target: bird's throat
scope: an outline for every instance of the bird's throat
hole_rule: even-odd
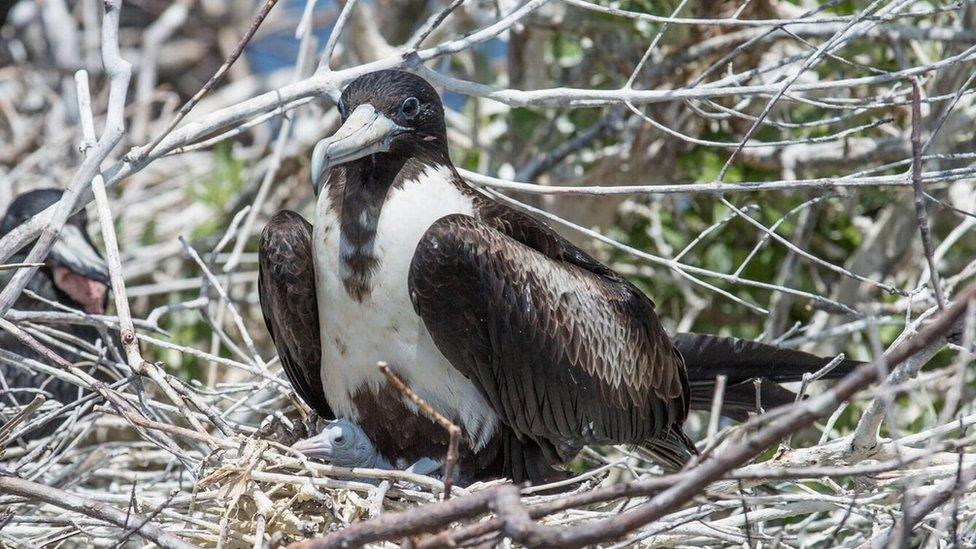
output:
[[[341,167],[345,175],[333,201],[339,205],[340,246],[339,255],[341,273],[344,287],[347,293],[357,301],[363,301],[370,293],[372,275],[379,263],[374,250],[377,227],[383,205],[391,189],[402,181],[401,173],[407,163],[389,154],[375,154]]]
[[[99,282],[89,279],[77,274],[62,266],[53,266],[52,272],[55,285],[83,308],[88,314],[104,314],[104,305],[107,292],[107,286]]]

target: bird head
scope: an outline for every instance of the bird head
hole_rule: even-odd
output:
[[[317,194],[330,168],[366,158],[400,160],[425,155],[437,159],[447,158],[446,134],[443,105],[435,89],[424,79],[411,73],[395,70],[386,70],[366,74],[356,79],[347,86],[337,102],[343,124],[333,135],[318,142],[314,148],[312,159],[312,184]]]
[[[57,290],[72,300],[88,313],[101,314],[105,309],[109,279],[108,266],[93,244],[87,229],[87,215],[81,210],[69,218],[56,239],[44,263]],[[48,188],[31,191],[18,196],[10,205],[0,224],[0,237],[60,200],[63,194],[61,190]]]
[[[377,452],[369,439],[361,428],[350,420],[344,419],[338,419],[329,422],[325,428],[316,436],[296,442],[292,447],[309,457],[317,458],[341,467],[374,467],[376,460]]]

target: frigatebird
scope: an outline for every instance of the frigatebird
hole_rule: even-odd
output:
[[[311,437],[297,441],[291,447],[310,457],[317,458],[340,467],[355,468],[398,469],[420,474],[429,474],[442,467],[442,463],[432,458],[424,458],[412,464],[402,462],[394,463],[378,453],[374,445],[359,426],[347,419],[334,419],[326,423],[319,433]]]
[[[264,229],[259,250],[259,294],[264,317],[289,380],[307,404],[325,418],[340,416],[357,424],[387,460],[408,462],[444,455],[449,436],[388,383],[376,364],[384,361],[418,395],[462,430],[460,477],[470,479],[504,476],[517,481],[541,482],[559,477],[558,466],[574,458],[584,445],[631,444],[672,470],[683,466],[698,450],[682,429],[691,406],[707,407],[717,374],[729,374],[729,414],[742,416],[755,400],[751,378],[760,376],[779,381],[794,380],[828,362],[812,355],[746,341],[695,334],[671,337],[661,324],[651,300],[632,283],[535,219],[466,184],[449,157],[442,103],[435,89],[421,77],[404,71],[388,70],[363,75],[347,85],[337,103],[343,125],[314,148],[310,173],[318,200],[312,225],[290,210],[275,214]],[[788,401],[793,394],[781,388],[764,392],[774,405]],[[845,372],[855,364],[847,360],[836,372]]]
[[[107,304],[109,281],[108,266],[95,247],[87,230],[87,218],[84,209],[68,219],[49,252],[44,264],[29,281],[26,289],[43,299],[38,299],[24,292],[15,302],[13,308],[22,311],[48,311],[57,310],[49,303],[57,303],[71,309],[92,314],[103,314]],[[0,361],[0,398],[0,402],[26,404],[39,392],[64,404],[75,400],[79,394],[78,386],[25,368],[15,367],[5,361]],[[18,196],[9,206],[0,224],[1,237],[62,198],[61,189],[45,188],[31,191]],[[46,362],[34,349],[22,343],[6,332],[0,330],[0,349],[21,357],[31,358]],[[83,325],[67,325],[59,328],[66,333],[93,345],[102,337],[94,327]],[[9,262],[14,264],[22,262],[32,244],[16,253]],[[0,286],[5,285],[15,272],[12,268],[0,271]]]

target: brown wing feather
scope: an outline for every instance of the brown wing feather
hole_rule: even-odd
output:
[[[302,399],[322,417],[333,418],[334,414],[325,398],[320,375],[321,351],[313,255],[311,239],[312,227],[300,214],[285,210],[277,213],[269,220],[262,233],[259,254],[259,298],[265,322],[274,342],[287,377]]]
[[[601,362],[606,375],[613,377],[640,394],[651,388],[662,399],[676,398],[687,393],[683,361],[660,323],[654,310],[654,303],[630,282],[574,245],[537,219],[495,201],[479,197],[477,206],[482,222],[547,257],[590,273],[601,282],[591,288],[597,292],[579,292],[569,299],[581,300],[589,296],[598,300],[610,300],[619,314],[604,328],[616,330],[618,337],[611,340],[625,344],[624,350],[632,350],[636,355],[632,357],[618,356],[618,360]],[[585,312],[591,310],[580,302],[575,310]],[[574,315],[568,318],[570,322],[577,318],[587,318],[586,312],[580,317]],[[583,342],[576,336],[576,343]]]
[[[480,220],[458,214],[442,218],[429,229],[415,251],[409,281],[413,303],[439,349],[451,363],[476,384],[508,427],[540,444],[553,461],[571,457],[584,444],[632,443],[652,446],[682,425],[688,410],[688,384],[683,362],[654,313],[653,304],[636,288],[537,221],[518,218],[516,212],[494,215],[492,210],[482,207]]]

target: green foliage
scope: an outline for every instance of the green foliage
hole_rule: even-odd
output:
[[[160,327],[168,333],[170,337],[162,336],[162,338],[179,345],[189,346],[200,349],[206,349],[212,334],[212,330],[207,322],[195,311],[181,311],[162,316]],[[142,350],[143,356],[151,362],[159,362],[164,363],[168,371],[186,380],[202,380],[204,363],[198,358],[190,354],[181,352],[152,345],[145,345]],[[183,292],[176,294],[169,294],[167,304],[190,300],[195,297],[194,292]]]
[[[171,332],[174,342],[186,342],[191,345],[209,340],[212,332],[208,324],[202,321],[196,322],[172,322]],[[173,373],[187,380],[196,379],[203,380],[203,365],[199,358],[183,353],[171,352],[166,363],[173,367]]]
[[[521,108],[511,109],[510,116],[510,120],[513,126],[515,133],[522,136],[526,136],[530,135],[541,125],[547,123],[547,118],[541,113],[535,110]]]
[[[700,147],[679,157],[679,164],[689,181],[701,183],[710,183],[716,180],[728,156],[722,157],[717,150]],[[742,168],[738,165],[732,165],[722,180],[728,182],[740,182],[744,180]]]
[[[215,213],[220,212],[231,199],[240,192],[243,186],[243,179],[244,167],[242,162],[234,158],[232,154],[232,145],[228,142],[221,142],[214,149],[214,168],[207,178],[188,187],[187,194],[191,201],[204,204],[211,208]],[[202,239],[215,233],[221,228],[222,222],[219,216],[215,216],[197,228],[192,235],[194,240]]]
[[[579,40],[574,38],[570,39],[561,34],[554,34],[551,44],[551,50],[556,63],[560,67],[568,67],[577,65],[582,61],[584,53]]]

